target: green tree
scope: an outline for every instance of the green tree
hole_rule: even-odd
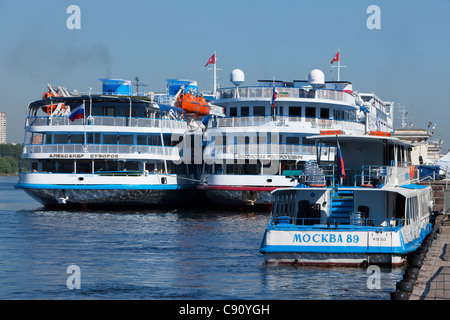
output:
[[[12,170],[10,162],[7,161],[4,157],[0,157],[0,173],[11,173]]]
[[[0,147],[0,173],[5,173],[10,174],[18,172],[18,168],[21,161],[22,151],[23,146],[20,144],[16,145],[10,144],[2,144]]]

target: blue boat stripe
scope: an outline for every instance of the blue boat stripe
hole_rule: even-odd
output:
[[[125,190],[171,190],[192,189],[195,187],[191,185],[182,185],[178,184],[170,185],[165,184],[151,185],[124,185],[120,184],[102,185],[69,185],[47,184],[17,184],[14,188],[21,189],[52,189],[75,190],[112,190],[116,189]]]

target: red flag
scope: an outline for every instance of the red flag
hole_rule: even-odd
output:
[[[339,60],[339,51],[335,56],[331,62],[332,65],[333,63],[334,62],[338,62]]]
[[[215,64],[215,60],[216,60],[215,56],[215,52],[209,59],[206,65],[205,64],[205,68],[208,64]]]

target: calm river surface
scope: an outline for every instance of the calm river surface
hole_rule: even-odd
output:
[[[17,177],[0,177],[0,299],[129,299],[214,300],[318,300],[367,299],[388,300],[397,281],[401,280],[403,269],[381,269],[381,279],[379,289],[370,289],[367,283],[371,274],[364,269],[342,268],[315,268],[265,265],[263,257],[258,251],[269,213],[229,212],[210,210],[194,211],[167,210],[101,211],[53,211],[47,210],[21,190],[13,189]],[[69,265],[79,269],[72,275]],[[76,285],[80,288],[69,289],[70,285]]]

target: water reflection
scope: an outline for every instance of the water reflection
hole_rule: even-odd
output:
[[[2,217],[0,228],[0,298],[7,299],[252,299],[389,299],[389,292],[395,290],[395,282],[401,278],[402,269],[381,269],[381,290],[368,290],[367,285],[368,274],[365,269],[297,267],[266,265],[259,251],[262,236],[269,217],[268,213],[237,212],[202,210],[156,210],[142,209],[116,210],[66,211],[46,210],[22,191],[13,189],[14,179],[0,178],[0,213]],[[81,268],[81,290],[67,290],[67,267],[74,264]]]

